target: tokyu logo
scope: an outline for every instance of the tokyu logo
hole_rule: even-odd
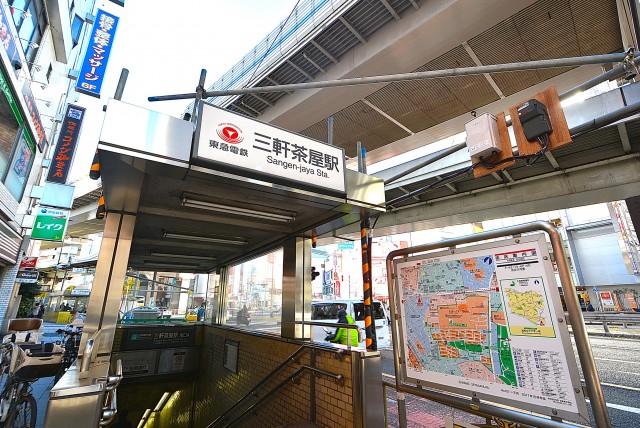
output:
[[[234,144],[238,144],[242,142],[244,138],[242,131],[236,126],[232,124],[228,123],[222,123],[218,125],[216,131],[217,135],[223,140],[228,143]]]

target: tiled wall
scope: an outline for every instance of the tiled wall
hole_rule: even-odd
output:
[[[248,335],[241,332],[208,325],[205,329],[200,375],[197,382],[194,418],[194,427],[205,427],[232,406],[283,361],[299,348],[298,344],[274,337]],[[294,382],[289,382],[286,386],[242,420],[237,426],[249,428],[276,427],[312,419],[312,405],[315,410],[316,424],[320,427],[341,428],[354,426],[353,413],[351,356],[347,355],[341,360],[336,358],[339,354],[323,349],[315,349],[315,367],[344,377],[344,385],[337,384],[334,380],[317,375],[313,383],[315,388],[315,401],[311,403],[311,377],[309,372],[305,372]],[[259,398],[303,365],[311,365],[310,351],[305,351],[294,363],[290,364],[277,376],[257,392]],[[238,351],[237,374],[224,367],[225,339],[238,341]],[[240,411],[230,415],[228,420],[232,420],[257,400],[250,397]]]

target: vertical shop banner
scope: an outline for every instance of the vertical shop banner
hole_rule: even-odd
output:
[[[76,91],[99,98],[102,85],[118,21],[118,17],[98,9],[98,11],[89,42],[76,87]]]
[[[11,32],[11,28],[9,24],[8,16],[3,6],[0,6],[0,40],[9,58],[11,64],[16,71],[22,68],[22,61],[20,57],[19,50],[16,45],[14,37]]]
[[[62,242],[69,215],[69,210],[63,210],[45,207],[38,207],[37,213],[32,232],[31,239]]]
[[[65,184],[71,167],[85,111],[84,107],[81,107],[69,104],[64,118],[51,163],[47,177],[47,181],[61,184]]]
[[[22,89],[22,94],[27,107],[28,113],[31,118],[35,128],[38,146],[39,151],[42,153],[47,142],[45,130],[34,98],[28,82],[25,83]]]

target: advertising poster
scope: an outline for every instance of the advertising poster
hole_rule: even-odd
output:
[[[65,184],[71,168],[85,112],[85,108],[70,104],[68,104],[65,116],[62,125],[53,156],[52,162],[47,175],[47,181],[52,183]]]
[[[615,304],[613,298],[612,293],[608,291],[603,291],[599,293],[603,306],[615,306]]]
[[[566,325],[557,321],[564,318],[546,242],[542,234],[514,240],[509,240],[409,258],[394,262],[401,319],[401,350],[405,362],[404,379],[421,385],[509,405],[522,409],[548,415],[553,411],[564,418],[585,422],[589,420],[576,363]]]

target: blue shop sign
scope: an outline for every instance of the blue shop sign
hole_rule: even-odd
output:
[[[76,86],[76,91],[82,93],[99,98],[101,88],[104,78],[111,48],[115,34],[118,21],[118,17],[98,9],[98,11],[88,46]]]

